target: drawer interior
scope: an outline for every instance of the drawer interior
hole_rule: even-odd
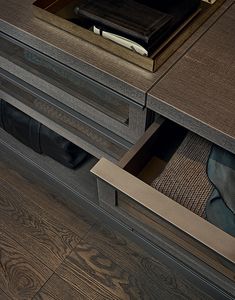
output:
[[[141,140],[134,146],[130,150],[119,162],[119,166],[125,170],[143,181],[148,184],[152,183],[153,178],[160,174],[163,170],[180,144],[183,140],[187,133],[186,129],[170,121],[167,121],[162,124],[157,123],[157,127],[153,125],[153,131],[150,130],[146,142],[145,137]]]
[[[204,218],[206,217],[205,209],[206,203],[213,191],[213,187],[208,178],[206,168],[207,161],[213,144],[190,132],[181,126],[169,121],[165,121],[149,138],[143,145],[139,142],[140,149],[136,150],[134,146],[129,152],[119,163],[123,169],[142,181],[152,186],[165,195],[176,201],[200,216]],[[202,194],[205,194],[204,199]],[[200,176],[199,180],[197,176]]]

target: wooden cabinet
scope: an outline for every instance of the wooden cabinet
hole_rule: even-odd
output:
[[[38,173],[45,182],[56,183],[62,189],[67,191],[75,201],[80,201],[87,208],[120,224],[131,236],[135,235],[158,256],[175,265],[201,288],[210,292],[215,299],[231,299],[235,296],[234,281],[235,242],[234,238],[151,187],[151,171],[146,178],[146,168],[154,165],[154,172],[161,173],[167,162],[158,154],[174,150],[181,141],[188,130],[215,144],[235,153],[235,141],[234,122],[235,118],[234,93],[235,80],[234,55],[234,1],[228,0],[154,73],[150,73],[115,56],[34,18],[31,9],[32,0],[17,1],[11,0],[7,2],[0,0],[0,97],[26,113],[90,153],[92,157],[80,170],[74,171],[68,170],[47,158],[42,159],[0,129],[0,149],[6,158],[9,151],[10,160],[23,169]]]
[[[235,88],[235,57],[234,53],[235,37],[234,33],[235,19],[235,7],[232,2],[230,7],[217,21],[193,46],[154,86],[149,92],[147,98],[147,107],[159,114],[175,122],[175,127],[163,125],[153,124],[142,137],[124,156],[116,166],[104,159],[99,161],[92,171],[98,178],[98,188],[100,204],[140,234],[155,244],[160,244],[167,251],[181,260],[196,272],[198,271],[209,279],[211,275],[207,273],[210,268],[215,274],[224,276],[224,282],[234,283],[235,238],[222,231],[200,217],[181,206],[174,201],[149,186],[152,170],[148,170],[148,177],[142,175],[149,166],[154,170],[155,178],[164,169],[166,162],[157,157],[154,149],[166,153],[171,147],[176,136],[180,139],[181,131],[176,129],[179,124],[227,150],[235,154]],[[198,270],[204,265],[206,265],[207,271]]]

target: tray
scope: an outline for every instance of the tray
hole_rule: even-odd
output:
[[[33,4],[33,12],[36,17],[61,29],[79,38],[87,41],[109,52],[141,67],[152,72],[155,72],[179,47],[204,23],[226,0],[218,0],[213,5],[202,2],[199,10],[193,15],[159,47],[156,50],[150,57],[143,56],[100,36],[95,34],[83,25],[79,26],[67,20],[76,17],[73,11],[76,5],[81,5],[85,0],[36,0]]]

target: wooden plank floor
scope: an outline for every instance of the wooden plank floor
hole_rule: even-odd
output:
[[[107,225],[101,223],[81,209],[80,213],[74,213],[65,207],[59,196],[54,194],[43,186],[36,183],[28,177],[24,177],[4,161],[0,161],[0,300],[21,299],[45,300],[116,299],[210,299],[210,297],[195,287],[189,281],[164,265],[159,261],[152,257],[139,246],[111,228]]]

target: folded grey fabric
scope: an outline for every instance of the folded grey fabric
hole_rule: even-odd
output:
[[[205,218],[205,210],[206,204],[213,191],[213,186],[207,176],[206,168],[212,144],[204,139],[189,131],[185,138],[163,171],[152,183],[152,187],[169,197],[198,215]]]
[[[235,237],[235,215],[226,205],[224,201],[217,190],[215,189],[210,198],[206,206],[206,217],[208,221],[209,221],[229,234]]]
[[[208,171],[208,176],[215,188],[215,190],[209,200],[206,207],[206,216],[209,221],[218,227],[230,234],[235,236],[235,155],[217,146],[213,146],[208,162],[207,173]]]
[[[235,155],[219,147],[214,145],[211,152],[208,162],[208,168],[207,170],[209,178],[218,191],[228,207],[235,214]]]

